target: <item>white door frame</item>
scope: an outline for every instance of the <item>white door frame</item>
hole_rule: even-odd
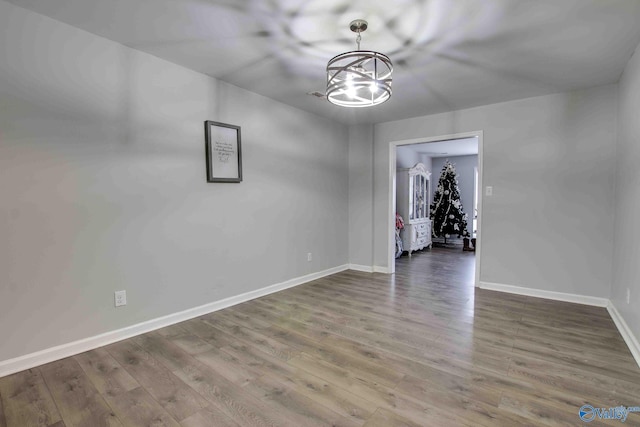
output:
[[[482,241],[481,237],[482,223],[482,212],[483,178],[483,131],[468,132],[405,140],[393,141],[389,143],[389,183],[388,206],[388,231],[387,235],[388,271],[391,274],[395,273],[395,222],[396,200],[396,148],[399,146],[442,141],[474,137],[478,138],[478,223],[478,228],[476,238],[477,245],[475,255],[475,286],[478,287],[480,282],[480,266]],[[431,176],[435,177],[436,173]]]

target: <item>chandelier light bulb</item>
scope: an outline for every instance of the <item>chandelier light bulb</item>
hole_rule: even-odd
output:
[[[346,79],[346,85],[351,88],[352,86],[353,88],[353,75],[351,72],[347,72]]]

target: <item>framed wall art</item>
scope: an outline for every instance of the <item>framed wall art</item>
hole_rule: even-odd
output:
[[[206,159],[207,182],[238,183],[242,182],[241,127],[207,120],[205,123],[205,137]]]

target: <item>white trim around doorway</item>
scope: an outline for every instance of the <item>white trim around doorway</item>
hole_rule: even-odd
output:
[[[459,139],[476,137],[478,141],[478,212],[477,246],[475,256],[475,286],[478,287],[480,283],[480,266],[482,242],[481,236],[482,224],[482,220],[483,180],[483,131],[475,131],[471,132],[459,133],[454,134],[404,140],[392,141],[389,144],[389,175],[388,214],[388,221],[387,246],[389,273],[391,274],[395,273],[395,234],[394,230],[395,226],[395,216],[396,194],[395,190],[396,182],[396,148],[399,146]]]

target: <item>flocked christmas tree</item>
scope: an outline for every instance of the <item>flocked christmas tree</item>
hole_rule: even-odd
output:
[[[445,243],[447,238],[453,235],[460,237],[470,237],[467,228],[467,216],[464,212],[460,197],[457,175],[454,165],[447,160],[444,165],[438,183],[430,209],[433,224],[432,233],[434,237],[444,237]]]

